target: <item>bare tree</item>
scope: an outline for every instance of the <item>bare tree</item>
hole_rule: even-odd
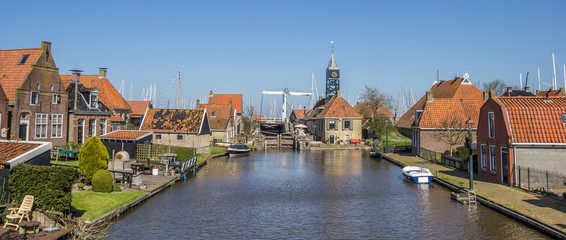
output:
[[[386,116],[383,116],[379,109],[383,107],[388,109],[392,106],[392,102],[390,97],[379,89],[365,85],[361,93],[360,98],[362,104],[360,110],[360,114],[365,118],[369,118],[369,129],[373,132],[375,137],[381,140],[381,137],[385,132],[386,121],[389,121]],[[393,127],[391,123],[387,126]]]
[[[458,118],[457,118],[455,114],[448,114],[447,117],[440,122],[440,128],[436,132],[436,138],[442,142],[449,145],[450,155],[454,154],[453,153],[453,146],[458,145],[463,143],[466,138],[467,134],[466,129],[465,122]]]
[[[500,79],[497,79],[492,81],[483,83],[482,86],[482,91],[486,91],[493,90],[496,96],[501,96],[506,90],[506,84],[504,81]]]

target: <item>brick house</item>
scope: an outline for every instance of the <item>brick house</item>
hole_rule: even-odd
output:
[[[127,101],[131,108],[131,128],[134,129],[139,129],[143,120],[143,118],[147,110],[148,109],[153,107],[151,101]]]
[[[492,90],[486,94],[490,97],[480,109],[477,139],[478,147],[478,167],[479,175],[501,183],[512,185],[516,184],[519,177],[516,170],[518,166],[527,168],[557,172],[566,172],[565,158],[566,154],[566,97],[544,97],[540,96],[532,97],[494,97]]]
[[[209,95],[208,104],[229,105],[231,109],[230,115],[233,117],[232,122],[233,120],[232,132],[236,135],[240,135],[242,132],[243,124],[242,119],[243,115],[243,111],[242,94],[216,94],[210,91]]]
[[[68,106],[69,112],[68,116],[69,120],[68,137],[67,136],[68,141],[72,141],[79,144],[83,144],[89,137],[96,136],[100,137],[111,131],[110,123],[112,115],[112,110],[106,106],[106,104],[99,99],[100,90],[93,88],[87,88],[81,83],[79,71],[75,71],[72,76],[72,80],[67,86],[66,91],[69,96]]]
[[[553,88],[551,88],[547,91],[543,91],[537,90],[536,92],[536,96],[547,96],[545,95],[552,96],[566,96],[565,88],[563,87],[562,87],[557,90],[553,90]]]
[[[296,124],[304,124],[305,122],[305,117],[309,110],[303,109],[293,109],[289,117],[289,122]]]
[[[148,131],[153,132],[153,136],[152,143],[159,144],[184,147],[192,148],[196,148],[198,153],[209,153],[209,148],[212,138],[212,134],[206,110],[182,109],[148,109],[139,131]]]
[[[235,123],[233,115],[231,115],[232,109],[230,105],[218,104],[199,104],[197,108],[199,110],[206,110],[212,133],[212,138],[224,142],[230,142],[231,138],[235,136],[235,129],[234,127]]]
[[[99,92],[98,97],[106,106],[112,110],[112,114],[109,125],[110,125],[110,131],[114,131],[122,129],[128,129],[130,124],[130,117],[132,108],[111,83],[107,77],[107,68],[99,68],[99,75],[81,75],[80,82],[87,88],[97,89]],[[60,75],[66,88],[72,80],[72,75]],[[99,124],[99,122],[95,121],[95,125]],[[72,124],[78,124],[77,122]]]
[[[331,97],[331,98],[325,105],[325,99],[320,99],[307,116],[306,119],[308,129],[313,135],[315,141],[323,141],[332,144],[341,141],[348,142],[353,139],[361,139],[362,135],[362,117],[345,99],[340,96],[340,91],[338,90],[337,95]]]
[[[0,84],[0,139],[8,139],[8,127],[9,129],[8,122],[8,101],[9,101]]]
[[[7,128],[6,135],[8,139],[18,139],[29,141],[51,142],[55,147],[66,143],[67,129],[67,104],[68,98],[52,55],[51,43],[43,41],[40,48],[0,50],[0,84],[8,101],[8,107],[7,112],[0,112],[8,118],[2,117],[2,126]],[[4,108],[0,105],[0,111]]]
[[[484,98],[482,93],[469,79],[467,72],[464,77],[448,81],[442,81],[436,84],[414,105],[397,121],[396,125],[400,133],[412,139],[412,153],[419,155],[421,148],[437,152],[443,152],[449,149],[449,144],[439,140],[450,131],[461,134],[467,133],[466,120],[471,119],[474,123],[471,129],[473,136],[476,134],[479,111],[484,102]],[[463,139],[460,144],[453,145],[453,149],[464,145]]]

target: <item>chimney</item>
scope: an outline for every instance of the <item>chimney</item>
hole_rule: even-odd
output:
[[[432,91],[427,91],[426,94],[426,101],[429,102],[433,102],[433,95]]]
[[[565,92],[565,88],[563,87],[561,87],[560,90],[561,93],[564,93]]]
[[[198,108],[200,104],[200,99],[197,99],[196,102],[196,107],[198,110]]]
[[[99,79],[103,79],[107,78],[106,73],[107,75],[107,68],[99,68]]]
[[[70,70],[72,73],[72,81],[75,82],[80,82],[80,78],[81,72],[84,72],[81,70]]]
[[[512,87],[507,87],[507,92],[512,92]]]
[[[541,91],[537,89],[536,91],[536,95],[537,94]]]
[[[527,92],[530,92],[530,88],[527,86],[523,89]]]
[[[41,43],[41,49],[45,51],[46,50],[48,50],[49,51],[51,47],[51,42],[43,41]]]
[[[494,90],[489,90],[489,95],[488,93],[489,97],[488,95],[489,98],[494,98],[495,96]]]
[[[341,90],[337,90],[337,96],[336,94],[337,99],[339,97],[341,97]]]
[[[484,102],[488,100],[489,98],[489,91],[484,91],[483,94],[483,98]]]
[[[213,91],[211,90],[210,89],[209,96],[212,96],[213,95]]]
[[[323,97],[321,96],[319,96],[319,100],[323,99]]]

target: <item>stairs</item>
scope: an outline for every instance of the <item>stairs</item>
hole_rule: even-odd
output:
[[[468,202],[469,206],[472,206],[472,204],[475,206],[477,206],[477,201],[476,192],[474,191],[469,191],[467,192],[468,194]]]

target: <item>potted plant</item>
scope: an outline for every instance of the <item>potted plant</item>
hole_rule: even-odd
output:
[[[80,190],[84,190],[85,184],[84,183],[80,183],[78,184],[77,185],[78,189]]]

